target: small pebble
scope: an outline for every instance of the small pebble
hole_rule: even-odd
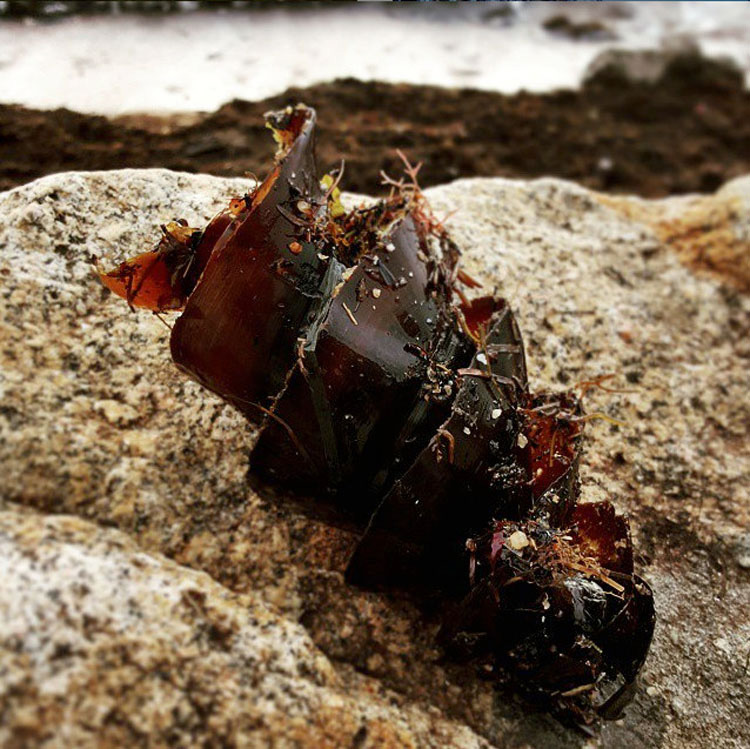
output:
[[[728,655],[732,654],[732,648],[728,640],[722,637],[715,639],[715,646],[724,653]]]
[[[529,545],[529,539],[523,531],[517,530],[508,539],[508,546],[514,550],[521,550]]]

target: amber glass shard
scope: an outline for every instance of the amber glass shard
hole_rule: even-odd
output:
[[[131,308],[144,308],[159,312],[178,309],[183,306],[189,293],[185,280],[187,269],[194,263],[196,250],[201,241],[201,232],[180,222],[172,222],[162,227],[162,236],[154,249],[127,260],[111,271],[98,273],[102,283],[114,293],[127,301]]]
[[[475,353],[470,366],[466,368],[449,419],[439,427],[429,444],[420,452],[411,466],[386,495],[374,515],[351,560],[347,574],[350,580],[360,585],[414,588],[424,591],[452,591],[464,589],[469,584],[464,565],[466,539],[485,526],[487,518],[492,516],[517,517],[529,506],[528,476],[515,451],[519,424],[514,404],[527,385],[522,341],[512,313],[505,303],[498,303],[499,308],[493,315],[483,348]]]
[[[443,606],[442,642],[452,654],[475,661],[486,676],[512,682],[524,696],[584,730],[600,716],[614,718],[629,699],[650,643],[655,615],[651,590],[633,571],[633,552],[627,523],[608,502],[580,504],[578,474],[584,417],[579,400],[571,394],[529,394],[523,342],[513,314],[504,300],[487,295],[468,301],[461,290],[479,285],[457,266],[459,251],[429,210],[416,182],[419,167],[406,166],[409,182],[390,180],[389,198],[347,212],[338,200],[338,173],[319,185],[313,156],[315,112],[301,105],[266,116],[279,147],[275,166],[262,185],[243,198],[236,198],[201,233],[178,222],[166,225],[158,246],[102,276],[103,282],[132,305],[159,311],[186,307],[172,330],[172,354],[178,366],[263,426],[251,459],[252,481],[268,481],[329,501],[306,504],[310,510],[366,529],[350,561],[346,577],[355,584],[415,592]]]
[[[582,408],[578,399],[572,393],[557,393],[527,394],[519,405],[521,419],[522,449],[522,459],[530,477],[530,486],[534,501],[535,515],[540,516],[544,515],[553,526],[561,527],[569,522],[571,513],[578,499],[579,489],[578,473],[583,433]]]
[[[178,285],[173,283],[171,270],[163,257],[156,251],[148,251],[130,259],[111,271],[100,274],[101,281],[109,290],[127,301],[132,307],[147,309],[159,312],[180,309],[186,301]]]
[[[298,335],[325,301],[322,288],[328,265],[319,258],[317,245],[307,240],[306,226],[310,217],[299,213],[297,205],[302,198],[312,206],[322,198],[314,158],[314,111],[300,106],[275,122],[287,149],[278,166],[261,186],[250,207],[237,218],[233,231],[219,240],[181,316],[175,324],[171,339],[172,355],[178,366],[207,387],[228,400],[253,421],[261,420],[273,397],[284,387],[287,374],[296,360]],[[300,245],[300,251],[292,252],[289,245],[294,242]]]
[[[653,629],[653,603],[649,587],[633,573],[632,547],[627,521],[616,514],[610,502],[580,504],[572,511],[569,528],[555,529],[544,519],[494,521],[490,531],[472,542],[472,553],[467,565],[473,584],[472,590],[447,618],[442,636],[452,649],[509,673],[526,696],[580,727],[591,724],[599,713],[613,714],[621,705],[647,653]]]
[[[366,519],[373,508],[367,501],[375,475],[385,468],[391,468],[407,438],[402,435],[405,421],[412,426],[412,436],[419,431],[419,420],[429,418],[423,407],[428,368],[439,365],[446,373],[467,360],[470,348],[449,308],[447,299],[428,293],[427,246],[413,218],[406,216],[383,240],[381,250],[362,259],[345,281],[336,288],[320,320],[311,325],[301,346],[299,362],[267,423],[252,456],[253,470],[300,490],[318,494],[322,485],[338,497],[341,508]],[[452,393],[440,392],[434,398],[444,404]],[[453,377],[443,376],[442,385],[453,387]]]

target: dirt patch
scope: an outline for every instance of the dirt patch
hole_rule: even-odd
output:
[[[0,106],[0,140],[4,153],[0,169],[0,189],[7,189],[41,176],[63,170],[156,167],[229,176],[263,172],[274,147],[261,121],[264,111],[301,100],[317,108],[320,116],[319,164],[326,169],[346,158],[346,189],[373,194],[381,191],[379,171],[400,172],[396,149],[403,149],[412,159],[425,161],[421,177],[424,186],[448,182],[458,177],[481,176],[537,177],[547,174],[571,179],[595,189],[653,197],[679,193],[712,191],[728,179],[750,171],[750,93],[744,89],[741,77],[726,71],[720,64],[696,56],[675,60],[655,83],[631,82],[613,68],[601,71],[579,91],[508,95],[465,89],[458,90],[342,79],[303,89],[292,89],[259,103],[236,100],[207,115],[163,118],[152,115],[115,120],[63,110],[39,111],[6,105]]]

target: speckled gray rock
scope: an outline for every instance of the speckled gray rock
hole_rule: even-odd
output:
[[[582,741],[544,716],[530,714],[462,666],[443,662],[433,640],[436,624],[407,600],[357,591],[343,583],[342,572],[355,539],[351,533],[308,519],[280,498],[255,495],[246,487],[247,453],[255,435],[235,412],[177,372],[170,362],[165,325],[149,314],[133,314],[104,291],[91,271],[91,253],[112,262],[150,245],[159,223],[179,215],[198,225],[246,183],[151,170],[53,176],[0,195],[0,344],[0,463],[3,473],[0,536],[5,583],[0,601],[0,742],[68,744],[90,740],[101,730],[111,743],[218,741],[312,745],[477,745],[483,737],[496,746],[578,746]],[[584,499],[610,498],[631,516],[643,574],[654,587],[659,620],[641,691],[623,720],[605,726],[597,742],[606,747],[744,745],[750,743],[746,661],[750,647],[750,574],[746,562],[750,512],[750,299],[725,281],[681,263],[659,221],[676,213],[678,203],[611,199],[553,179],[525,183],[497,179],[464,181],[427,191],[438,214],[456,211],[447,224],[464,252],[467,271],[511,299],[525,335],[533,385],[558,388],[610,372],[620,393],[591,392],[587,409],[627,422],[623,428],[597,418],[590,422],[582,475]],[[702,201],[728,235],[740,266],[750,245],[738,228],[750,223],[750,179]]]
[[[195,745],[320,746],[352,745],[358,735],[374,743],[481,746],[469,729],[455,726],[419,708],[397,709],[361,682],[359,690],[345,683],[301,626],[275,613],[255,595],[236,595],[204,574],[142,551],[122,532],[101,529],[80,518],[0,512],[0,555],[10,572],[0,589],[3,719],[0,732],[2,746],[17,746],[27,740],[34,745],[66,746]]]
[[[664,40],[660,48],[652,49],[609,48],[602,51],[589,63],[584,73],[583,80],[587,82],[604,71],[614,73],[620,77],[634,82],[657,83],[674,62],[690,63],[693,72],[697,69],[702,70],[704,75],[711,70],[721,78],[731,80],[741,87],[744,83],[744,75],[742,69],[730,56],[704,57],[698,44],[692,39],[678,35]]]

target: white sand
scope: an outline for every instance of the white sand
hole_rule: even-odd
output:
[[[342,76],[513,92],[523,89],[538,91],[577,86],[588,63],[599,51],[612,46],[645,47],[682,35],[695,39],[708,54],[731,54],[746,70],[750,70],[750,9],[746,3],[647,3],[513,4],[510,17],[500,17],[495,3],[395,5],[370,4],[292,9],[282,7],[251,12],[189,13],[154,16],[117,15],[67,18],[54,21],[0,21],[0,100],[41,108],[64,106],[80,111],[109,114],[211,110],[233,98],[258,99],[281,92],[289,86],[304,86]],[[574,18],[599,19],[620,36],[617,41],[576,41],[548,34],[541,26],[542,19],[562,12]]]

